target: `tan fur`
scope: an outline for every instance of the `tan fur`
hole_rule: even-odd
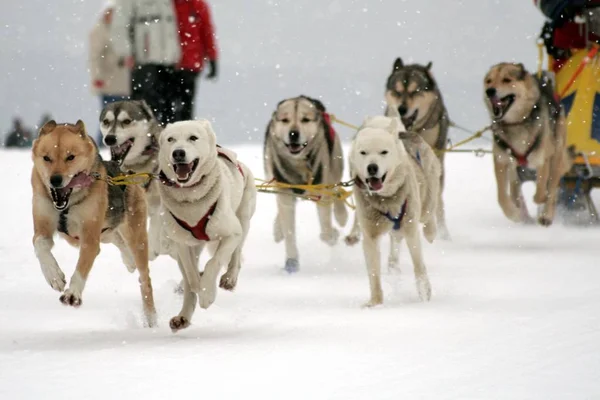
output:
[[[273,114],[267,128],[264,150],[264,167],[267,178],[294,184],[320,183],[333,184],[342,180],[344,162],[341,142],[336,134],[330,151],[323,121],[323,113],[309,100],[302,96],[282,101]],[[297,262],[299,257],[296,240],[295,198],[289,195],[290,191],[277,196],[278,211],[274,224],[274,235],[276,243],[285,240],[286,254],[286,264],[290,260]],[[333,245],[338,241],[339,233],[332,223],[332,211],[337,223],[342,227],[347,223],[348,213],[344,202],[324,197],[317,207],[321,230],[320,237],[326,244]],[[300,134],[302,143],[306,143],[306,147],[298,154],[292,154],[286,145],[287,138],[291,130],[297,130]],[[321,173],[319,182],[315,182],[317,176],[319,169]]]
[[[152,287],[148,269],[147,236],[145,227],[146,213],[146,205],[142,190],[136,186],[128,186],[126,211],[120,224],[102,233],[103,228],[108,228],[105,214],[108,207],[108,187],[105,180],[107,172],[99,157],[96,147],[86,132],[83,124],[80,120],[76,125],[64,124],[59,125],[51,121],[41,128],[39,138],[33,143],[32,156],[34,165],[31,180],[33,192],[33,212],[34,232],[33,243],[45,277],[52,288],[63,293],[60,299],[64,304],[77,307],[81,305],[84,286],[96,258],[100,251],[100,242],[113,242],[120,248],[124,260],[132,260],[139,271],[143,306],[147,325],[152,326],[156,324],[156,319]],[[73,246],[79,247],[79,258],[68,288],[65,291],[66,279],[51,252],[53,245],[53,236],[57,231],[60,213],[54,206],[49,191],[49,177],[57,174],[71,178],[81,172],[99,174],[100,179],[95,181],[87,188],[73,188],[68,208],[67,224],[69,235],[59,234]],[[67,155],[76,156],[73,160],[67,162]],[[50,157],[50,161],[44,160],[44,156]]]
[[[561,111],[557,119],[553,119],[546,101],[540,101],[541,94],[535,78],[525,70],[522,64],[501,63],[491,67],[484,79],[484,90],[495,89],[501,98],[514,94],[514,100],[502,117],[493,123],[493,132],[520,154],[525,154],[540,134],[541,141],[538,147],[527,157],[528,167],[537,170],[535,203],[543,205],[537,221],[542,225],[547,226],[553,222],[561,177],[571,168],[572,161],[569,156],[566,144],[565,114]],[[510,219],[516,222],[531,222],[521,191],[521,183],[516,173],[517,163],[514,157],[495,143],[493,147],[494,167],[497,185],[498,201],[503,212]],[[540,113],[535,122],[526,123],[533,110]],[[490,99],[484,98],[492,119],[494,118]]]
[[[384,117],[374,117],[366,120],[353,141],[350,156],[351,175],[359,182],[365,182],[365,172],[361,163],[362,151],[379,147],[392,150],[388,156],[392,161],[382,190],[373,192],[359,185],[354,191],[357,218],[352,232],[346,239],[350,245],[359,241],[361,230],[363,235],[363,248],[369,276],[371,296],[366,306],[374,306],[383,303],[381,283],[379,238],[388,232],[391,240],[391,249],[388,261],[391,268],[397,267],[399,245],[402,238],[406,238],[413,262],[419,296],[424,300],[430,300],[431,288],[423,260],[418,229],[419,223],[424,223],[423,232],[429,242],[433,242],[437,232],[435,213],[438,205],[440,168],[439,162],[431,149],[418,135],[404,132],[401,120]],[[384,214],[398,216],[406,200],[406,212],[399,230],[392,230],[393,225]],[[417,162],[414,155],[417,148],[421,153],[421,163]]]

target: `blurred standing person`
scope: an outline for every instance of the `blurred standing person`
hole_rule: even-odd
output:
[[[13,126],[11,131],[6,135],[6,139],[4,145],[8,148],[22,148],[31,147],[32,143],[32,135],[30,131],[24,127],[20,118],[16,117],[13,120]]]
[[[114,7],[114,1],[107,1],[102,10],[101,17],[91,31],[89,37],[89,67],[92,83],[92,91],[100,97],[101,109],[109,103],[129,98],[130,94],[131,83],[130,70],[121,62],[112,45],[110,28],[113,19]],[[96,138],[96,144],[102,145],[102,137],[99,129]]]
[[[197,78],[204,68],[205,61],[208,61],[209,67],[206,79],[215,80],[218,74],[218,53],[210,8],[205,0],[174,0],[179,31],[179,38],[182,52],[181,57],[173,76],[173,83],[172,88],[175,92],[173,96],[176,113],[175,120],[189,120],[193,118],[194,101],[196,92]]]
[[[174,120],[174,113],[169,88],[171,84],[173,71],[180,58],[181,54],[173,0],[115,0],[115,11],[111,31],[112,43],[117,54],[132,71],[132,99],[145,99],[160,122],[164,124]]]

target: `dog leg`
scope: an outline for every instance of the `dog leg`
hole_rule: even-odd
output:
[[[113,233],[113,237],[112,242],[120,251],[121,257],[123,262],[130,273],[132,273],[135,271],[136,267],[132,254],[129,248],[126,244],[121,234],[118,231]]]
[[[370,300],[363,307],[373,307],[383,303],[383,294],[381,284],[381,274],[379,242],[378,237],[374,237],[368,234],[364,234],[363,241],[363,250],[365,258],[369,280],[371,296]]]
[[[183,277],[182,285],[183,293],[183,305],[178,315],[172,318],[169,323],[171,329],[173,333],[186,328],[191,324],[191,320],[196,306],[197,297],[196,293],[192,292],[186,278],[185,267],[181,260],[179,258],[177,262]]]
[[[498,202],[506,217],[515,222],[521,222],[521,213],[519,209],[513,201],[507,192],[508,176],[507,168],[513,168],[508,164],[503,164],[499,163],[496,156],[494,159],[494,166],[496,178]]]
[[[97,221],[87,221],[82,224],[82,232],[80,244],[79,258],[76,267],[75,271],[72,276],[68,287],[60,297],[59,299],[63,304],[75,307],[79,307],[82,303],[82,294],[89,274],[93,265],[95,259],[100,251],[100,239],[101,227]]]
[[[278,213],[275,218],[273,227],[274,239],[275,243],[278,243],[284,240],[284,236],[281,224],[280,218]]]
[[[358,217],[356,213],[355,214],[355,215],[352,229],[350,233],[350,234],[345,237],[345,243],[349,246],[351,246],[357,244],[360,240],[360,225]]]
[[[547,159],[544,163],[542,167],[537,170],[536,185],[536,191],[534,197],[534,202],[539,205],[547,202],[548,196],[548,187],[550,171],[550,166],[551,160]]]
[[[285,268],[287,272],[293,273],[298,271],[299,267],[298,258],[298,253],[296,241],[295,216],[296,199],[290,196],[284,195],[277,195],[278,213],[278,219],[282,229],[285,241],[286,253],[286,264]]]
[[[542,214],[538,219],[539,223],[544,226],[550,226],[552,223],[555,216],[556,208],[560,186],[560,181],[563,175],[566,173],[565,168],[568,164],[566,161],[566,153],[561,154],[558,149],[557,149],[555,154],[550,163],[549,170],[549,176],[547,184],[547,188],[548,194],[546,202],[544,205]]]
[[[328,202],[331,199],[326,199],[326,204],[321,204],[317,203],[317,207],[321,231],[320,235],[320,239],[328,245],[333,246],[336,244],[339,237],[339,233],[337,229],[333,228],[332,221],[332,204]]]
[[[534,223],[534,219],[530,215],[526,203],[525,199],[522,192],[522,182],[518,178],[510,179],[509,185],[510,195],[512,201],[515,205],[520,211],[521,222],[526,224],[530,224]]]
[[[239,274],[241,267],[241,253],[249,230],[250,218],[248,217],[241,216],[240,221],[242,228],[241,242],[235,249],[231,257],[226,273],[221,276],[219,287],[226,290],[233,291],[236,287]]]
[[[390,242],[390,253],[388,259],[388,271],[393,272],[400,273],[399,262],[399,250],[401,242],[402,236],[400,235],[396,236],[391,230],[389,234]]]
[[[445,204],[443,199],[444,177],[443,169],[440,178],[440,182],[439,187],[437,192],[438,194],[436,209],[436,217],[439,237],[443,240],[451,241],[451,236],[448,229],[446,224],[445,209]],[[440,158],[440,162],[443,166],[443,158]]]
[[[149,256],[149,260],[152,261],[156,259],[161,253],[161,245],[160,241],[161,229],[161,221],[160,217],[157,212],[156,214],[150,214],[149,223],[148,235],[148,239],[149,249],[148,248]]]
[[[348,219],[348,211],[345,202],[342,200],[335,200],[334,203],[334,214],[336,221],[340,227],[344,227],[347,223]]]
[[[198,293],[200,306],[204,309],[206,309],[215,301],[216,295],[216,281],[222,266],[227,265],[231,262],[234,251],[241,246],[242,235],[239,231],[223,238],[219,242],[218,247],[213,257],[208,261],[200,278],[200,290]]]
[[[138,270],[139,276],[140,289],[146,326],[153,327],[157,325],[155,305],[154,303],[152,283],[149,271],[149,261],[148,240],[146,228],[146,215],[142,212],[129,212],[126,221],[122,226],[121,233],[126,244],[133,256]]]
[[[200,274],[198,268],[198,260],[195,255],[196,254],[193,248],[187,245],[179,243],[176,243],[178,259],[180,260],[183,267],[183,281],[187,281],[191,291],[198,294],[201,292]]]
[[[407,245],[409,249],[414,268],[414,272],[416,281],[417,291],[421,300],[424,301],[429,301],[431,298],[431,286],[423,259],[421,244],[419,234],[415,226],[414,231],[406,235]]]
[[[64,290],[66,283],[66,279],[56,260],[51,251],[54,244],[52,236],[44,236],[37,234],[34,237],[33,242],[35,253],[38,259],[44,276],[47,282],[51,287],[51,288],[60,292]]]

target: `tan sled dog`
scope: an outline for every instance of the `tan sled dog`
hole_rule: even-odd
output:
[[[162,220],[161,233],[162,247],[177,261],[183,277],[183,305],[179,314],[170,320],[170,327],[174,332],[189,327],[194,312],[197,298],[201,307],[206,309],[215,301],[217,293],[217,281],[222,267],[227,266],[227,271],[221,276],[219,286],[226,290],[233,290],[236,286],[241,266],[241,253],[256,206],[256,189],[253,176],[249,168],[237,160],[235,153],[217,146],[215,134],[209,121],[205,120],[175,122],[167,126],[161,135],[159,150],[161,213]],[[201,274],[198,270],[198,260],[206,243],[217,246]]]
[[[498,201],[503,212],[510,219],[516,222],[531,222],[521,190],[522,182],[533,173],[536,184],[535,203],[544,206],[538,216],[538,223],[548,227],[554,220],[560,179],[572,167],[566,144],[566,131],[564,114],[554,97],[552,81],[545,74],[541,79],[528,73],[522,64],[500,63],[492,67],[484,78],[485,102],[492,120],[494,165],[498,192]]]
[[[156,325],[156,318],[151,281],[149,274],[146,223],[146,204],[142,189],[136,186],[108,186],[105,177],[119,175],[118,165],[103,161],[94,142],[87,134],[83,122],[79,121],[75,124],[58,124],[54,121],[49,121],[40,130],[39,136],[33,143],[32,156],[34,164],[32,174],[34,231],[33,244],[45,278],[52,288],[63,293],[59,298],[63,304],[77,307],[82,304],[82,293],[92,266],[100,250],[100,242],[111,242],[119,248],[126,265],[131,272],[139,270],[143,308],[147,326]],[[65,277],[51,251],[53,244],[53,235],[57,232],[73,246],[80,248],[79,259],[67,290]]]
[[[389,232],[392,240],[392,250],[397,260],[397,245],[405,237],[413,262],[418,294],[422,300],[429,300],[431,296],[431,287],[423,259],[420,240],[419,223],[424,223],[423,232],[428,241],[432,242],[436,236],[437,230],[435,214],[439,192],[441,168],[438,160],[430,147],[417,134],[404,132],[404,128],[400,119],[380,116],[366,119],[353,140],[349,156],[351,176],[355,179],[356,188],[354,192],[356,203],[356,212],[363,235],[363,247],[370,283],[371,297],[366,306],[375,306],[383,303],[383,294],[381,284],[379,238]]]
[[[333,184],[341,181],[343,172],[343,154],[340,139],[333,129],[324,105],[318,100],[303,96],[280,101],[266,129],[264,148],[264,166],[267,179],[290,184]],[[285,271],[292,273],[299,270],[299,256],[296,241],[296,231],[295,198],[289,195],[293,193],[302,194],[302,190],[292,190],[287,193],[277,195],[277,215],[274,226],[275,242],[285,241],[286,256]],[[348,213],[344,201],[324,198],[317,206],[321,230],[320,239],[333,247],[337,242],[340,233],[332,225],[332,211],[338,224],[343,227],[347,223]]]

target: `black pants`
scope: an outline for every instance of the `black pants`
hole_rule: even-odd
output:
[[[137,65],[132,72],[132,98],[138,100],[144,99],[153,111],[159,122],[164,125],[175,120],[175,115],[173,93],[173,80],[174,66],[153,64]]]
[[[188,120],[193,119],[197,78],[199,73],[187,70],[174,70],[172,77],[172,82],[171,89],[172,93],[171,98],[173,102],[173,106],[175,111],[175,121]]]

